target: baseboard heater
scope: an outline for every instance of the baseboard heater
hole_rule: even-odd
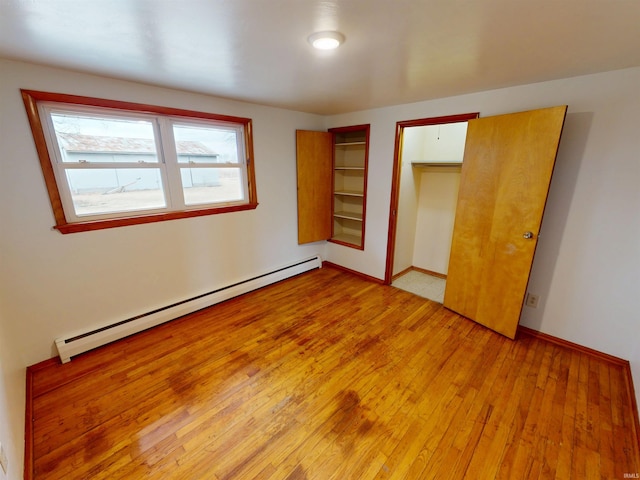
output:
[[[65,337],[56,339],[55,343],[62,363],[67,363],[74,356],[180,317],[185,315],[285,279],[323,266],[320,256],[315,256],[227,286],[124,320],[88,331],[74,333]]]

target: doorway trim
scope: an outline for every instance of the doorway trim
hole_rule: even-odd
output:
[[[402,121],[396,122],[396,130],[394,152],[394,158],[391,191],[386,261],[384,284],[389,286],[392,281],[396,238],[397,218],[397,214],[399,199],[399,192],[401,169],[402,147],[402,142],[405,128],[412,127],[435,125],[468,121],[479,117],[479,112],[468,113]]]

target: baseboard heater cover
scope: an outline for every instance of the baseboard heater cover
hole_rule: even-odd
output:
[[[285,279],[308,271],[322,267],[322,260],[318,255],[227,286],[219,288],[213,291],[182,301],[124,320],[87,331],[79,332],[54,340],[62,363],[68,363],[72,357],[85,352],[188,314]]]

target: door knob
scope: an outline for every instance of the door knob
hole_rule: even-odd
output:
[[[534,237],[534,236],[533,232],[529,231],[528,231],[523,234],[523,238],[528,239],[533,239]]]

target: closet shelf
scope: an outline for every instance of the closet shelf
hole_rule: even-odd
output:
[[[329,240],[335,243],[338,243],[348,245],[362,245],[362,235],[355,235],[340,233],[335,235]]]
[[[351,212],[341,211],[337,211],[334,213],[334,217],[342,218],[357,221],[362,221],[363,219],[363,214],[361,213]]]
[[[462,160],[457,160],[453,161],[411,161],[412,166],[417,168],[440,167],[458,167],[462,166]]]
[[[334,191],[334,195],[348,196],[359,197],[364,197],[364,193],[360,191],[347,190],[343,190],[341,191]]]

